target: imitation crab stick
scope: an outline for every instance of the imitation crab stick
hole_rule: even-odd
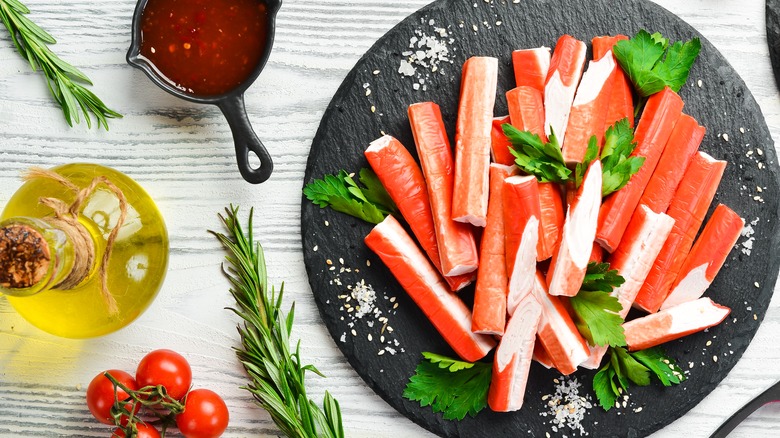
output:
[[[627,344],[630,350],[640,350],[653,347],[705,329],[716,325],[723,321],[730,312],[730,308],[714,303],[710,298],[702,298],[674,306],[660,312],[632,320],[623,324]]]
[[[524,86],[529,86],[544,94],[545,84],[549,69],[551,60],[550,48],[544,47],[539,48],[516,50],[512,53],[513,68],[517,87]]]
[[[562,141],[562,150],[564,161],[570,166],[583,161],[591,137],[595,135],[599,146],[602,144],[605,131],[605,122],[613,85],[613,74],[615,70],[615,62],[612,56],[606,56],[596,61],[590,61],[587,71],[583,75],[573,102],[568,123],[566,127],[565,141]]]
[[[671,292],[661,306],[661,310],[689,301],[700,298],[714,279],[741,234],[745,221],[727,206],[720,204],[716,208],[684,262],[676,279]]]
[[[500,164],[508,166],[514,164],[515,159],[510,150],[511,144],[503,131],[502,125],[506,123],[511,123],[511,120],[509,116],[497,117],[493,119],[491,134],[491,156],[494,162]]]
[[[563,144],[572,104],[583,69],[586,56],[586,44],[568,35],[563,35],[558,40],[550,64],[545,83],[544,97],[545,111],[545,131],[548,137],[553,130],[560,144]]]
[[[507,329],[498,346],[494,358],[491,381],[488,394],[488,403],[493,411],[502,412],[518,411],[522,406],[529,372],[534,350],[536,335],[542,311],[541,306],[530,293],[521,302],[507,325]]]
[[[473,272],[478,267],[478,256],[475,239],[468,225],[454,222],[451,215],[451,204],[453,197],[453,165],[452,154],[439,107],[435,103],[424,102],[410,105],[408,111],[411,126],[423,173],[426,179],[438,246],[441,260],[442,270],[445,276],[455,276]]]
[[[533,354],[533,360],[535,361],[544,367],[550,369],[554,366],[549,356],[542,343],[538,339],[538,334],[537,337],[537,341],[535,344]]]
[[[614,251],[622,239],[623,234],[655,168],[676,123],[682,113],[683,102],[677,94],[668,87],[649,98],[637,127],[634,137],[637,145],[632,155],[646,158],[638,172],[632,176],[628,183],[623,188],[607,197],[601,207],[599,215],[599,226],[596,239],[599,244],[610,253]]]
[[[625,319],[632,305],[634,300],[650,270],[655,259],[663,246],[673,227],[674,219],[663,213],[655,213],[646,206],[640,204],[626,231],[624,239],[609,259],[610,269],[615,269],[624,279],[624,283],[613,289],[611,295],[617,297],[622,308],[619,312],[621,318]],[[607,346],[590,346],[591,354],[588,360],[581,366],[591,369],[598,368],[607,350]]]
[[[545,111],[543,101],[543,94],[538,90],[528,86],[521,86],[506,92],[507,102],[511,123],[517,129],[523,131],[529,131],[540,136],[543,141],[548,141],[544,131],[545,115]]]
[[[534,278],[536,270],[537,246],[538,242],[540,210],[538,184],[535,176],[512,176],[504,180],[503,199],[504,228],[506,247],[506,265],[509,281],[507,300],[507,313],[511,316],[524,297],[532,292],[534,285]]]
[[[685,171],[694,155],[697,151],[706,131],[705,127],[699,126],[693,117],[683,114],[677,122],[654,171],[640,200],[640,204],[646,205],[656,212],[666,212]]]
[[[516,169],[514,166],[509,166],[493,163],[490,169],[490,202],[488,208],[487,223],[481,239],[480,252],[480,268],[477,275],[477,281],[475,290],[472,320],[472,331],[476,333],[498,335],[503,335],[506,322],[506,308],[508,285],[508,278],[506,266],[504,227],[503,200],[504,179],[513,174]]]
[[[632,89],[628,78],[624,71],[617,64],[612,81],[613,83],[609,106],[606,118],[606,126],[610,126],[626,117],[630,126],[634,127],[634,107],[633,102]],[[616,36],[602,36],[593,38],[592,42],[593,58],[597,60],[609,53],[614,59],[611,50],[618,41],[629,39],[624,35],[618,35]]]
[[[398,140],[391,136],[387,135],[373,141],[364,153],[370,165],[405,219],[423,249],[435,267],[442,273],[441,263],[427,186],[421,170],[414,159],[408,151]],[[472,282],[474,276],[468,273],[460,276],[444,278],[452,290],[459,290]]]
[[[497,82],[498,60],[492,57],[473,57],[464,62],[455,139],[455,171],[454,196],[452,200],[452,219],[459,222],[469,223],[475,226],[484,227],[486,222],[489,187],[489,174],[491,134]]]
[[[726,165],[725,161],[716,160],[700,150],[694,157],[682,179],[667,212],[675,221],[673,230],[655,261],[650,272],[634,302],[634,306],[651,313],[656,312],[668,295],[671,287],[686,258],[716,191],[723,174]]]
[[[537,333],[538,338],[554,367],[564,375],[568,375],[576,371],[577,366],[588,359],[589,351],[587,343],[581,335],[560,298],[548,294],[544,278],[538,270],[535,277],[534,295],[542,307],[542,315]]]
[[[456,294],[452,293],[431,264],[397,220],[391,215],[374,227],[365,239],[366,245],[377,254],[403,288],[420,308],[444,339],[462,359],[473,362],[482,358],[495,346],[495,341],[489,336],[471,333],[471,312]]]
[[[578,292],[584,279],[596,232],[599,208],[601,204],[602,170],[600,161],[596,160],[589,167],[574,200],[566,214],[566,218],[563,226],[560,244],[553,258],[548,276],[549,282],[549,291],[550,295],[575,296]]]
[[[540,220],[539,241],[537,247],[537,261],[542,261],[551,258],[558,247],[565,218],[562,193],[557,183],[538,183],[540,210]]]

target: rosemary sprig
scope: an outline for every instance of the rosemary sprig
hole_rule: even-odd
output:
[[[103,127],[108,130],[107,118],[121,118],[122,115],[110,109],[93,93],[82,84],[92,85],[90,79],[75,67],[61,59],[49,49],[48,45],[57,43],[52,36],[25,16],[31,11],[18,0],[0,0],[0,19],[7,29],[17,50],[29,63],[33,71],[41,70],[45,75],[48,87],[57,103],[61,106],[67,123],[71,126],[75,123],[80,123],[80,112],[83,113],[87,126],[91,128],[90,112],[96,117],[98,128]]]
[[[243,388],[251,392],[259,405],[268,411],[276,424],[287,437],[301,437],[344,438],[340,408],[338,402],[326,391],[322,410],[307,397],[304,383],[306,370],[323,376],[313,365],[301,365],[299,340],[294,352],[290,351],[289,340],[294,318],[294,302],[286,318],[281,308],[283,295],[283,284],[277,293],[273,286],[269,291],[266,267],[262,246],[253,240],[252,224],[253,210],[250,210],[246,235],[237,216],[239,208],[231,205],[226,211],[226,216],[219,215],[228,235],[211,231],[227,251],[225,273],[232,285],[230,291],[238,305],[233,311],[244,320],[244,324],[237,327],[243,344],[236,352],[252,382]]]

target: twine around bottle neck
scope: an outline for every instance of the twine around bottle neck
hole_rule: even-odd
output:
[[[107,269],[118,233],[124,223],[127,213],[127,201],[122,190],[115,185],[107,178],[103,176],[96,176],[86,188],[80,188],[68,179],[54,171],[33,167],[28,170],[23,176],[23,180],[46,179],[56,181],[74,194],[74,200],[70,205],[58,198],[44,197],[40,198],[39,202],[53,210],[54,217],[44,218],[47,222],[63,231],[71,241],[74,249],[74,264],[72,270],[66,278],[54,287],[63,290],[71,289],[77,286],[88,276],[96,258],[96,250],[94,242],[90,234],[86,228],[79,220],[83,204],[95,191],[100,184],[105,185],[119,200],[120,214],[106,241],[106,247],[98,268],[98,273],[101,284],[101,292],[110,315],[114,315],[119,312],[116,300],[108,288]]]

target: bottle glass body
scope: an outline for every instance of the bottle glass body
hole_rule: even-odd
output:
[[[127,200],[127,216],[117,236],[107,267],[107,285],[118,306],[118,313],[110,314],[104,298],[98,268],[106,248],[106,242],[120,215],[119,199],[102,184],[83,202],[79,221],[89,233],[95,245],[95,262],[86,278],[71,290],[59,290],[50,287],[28,296],[7,296],[8,301],[27,320],[42,330],[62,337],[81,338],[98,336],[118,330],[133,321],[148,307],[161,287],[167,269],[168,251],[168,236],[162,216],[151,198],[140,186],[127,176],[115,170],[94,164],[69,164],[52,169],[82,188],[88,186],[96,176],[105,176],[123,192]],[[52,215],[51,209],[37,202],[41,197],[58,198],[69,204],[73,202],[74,194],[55,181],[47,179],[34,179],[26,183],[11,197],[0,219],[21,217],[42,218]]]

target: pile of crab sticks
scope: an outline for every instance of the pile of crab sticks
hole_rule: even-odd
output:
[[[568,299],[579,293],[589,261],[606,262],[625,280],[610,293],[623,307],[619,314],[623,321],[632,306],[648,314],[623,323],[626,345],[631,351],[649,348],[721,323],[731,310],[703,296],[743,229],[744,220],[726,206],[720,204],[694,243],[727,164],[698,150],[706,130],[683,111],[683,100],[669,87],[648,97],[633,134],[635,146],[630,156],[643,158],[619,189],[607,195],[609,129],[634,128],[634,102],[631,83],[613,55],[612,47],[625,37],[597,37],[592,41],[594,58],[583,75],[587,44],[565,34],[558,40],[553,54],[547,47],[515,51],[512,56],[517,87],[506,92],[509,116],[493,118],[499,60],[489,57],[473,57],[464,62],[453,156],[438,104],[431,102],[416,103],[407,108],[420,165],[397,139],[386,135],[372,142],[364,154],[418,241],[390,214],[364,238],[452,348],[464,361],[478,361],[497,345],[488,402],[494,411],[514,411],[522,406],[530,364],[535,360],[568,376],[579,367],[598,369],[608,346],[590,345],[574,323]],[[556,148],[578,181],[563,184],[523,171],[521,161],[531,168],[539,164],[532,153],[519,157],[505,123],[537,142],[541,149]],[[467,307],[456,292],[476,280],[473,310]]]

